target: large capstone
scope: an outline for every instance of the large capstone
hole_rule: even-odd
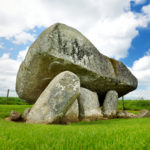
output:
[[[117,112],[118,106],[118,93],[116,91],[112,90],[111,90],[109,91],[108,91],[104,100],[103,107],[103,112],[104,116],[111,117],[115,117]]]
[[[56,76],[50,83],[42,93],[27,116],[27,122],[32,123],[59,123],[63,117],[70,107],[74,102],[76,100],[80,93],[80,83],[79,79],[74,73],[67,71],[65,71]]]
[[[80,91],[80,95],[78,99],[79,105],[79,118],[82,120],[88,121],[93,120],[98,120],[102,118],[103,116],[101,112],[101,111],[100,107],[97,93],[96,93],[84,88],[81,88]]]
[[[80,32],[73,28],[63,24],[58,23],[53,25],[46,29],[30,47],[24,60],[21,65],[17,75],[16,86],[16,90],[19,96],[23,99],[27,100],[32,103],[34,103],[43,91],[54,77],[61,72],[68,70],[74,73],[79,77],[81,82],[81,86],[98,93],[100,97],[104,97],[104,96],[108,90],[116,90],[119,95],[119,97],[128,93],[133,90],[137,87],[137,80],[123,63],[110,58],[100,53],[90,41],[84,36]]]

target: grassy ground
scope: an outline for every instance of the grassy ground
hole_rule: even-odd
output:
[[[150,100],[125,100],[124,103],[126,109],[129,110],[135,110],[136,111],[137,110],[146,109],[150,110]],[[119,109],[122,109],[122,103],[120,99],[119,102]]]
[[[0,150],[60,150],[150,150],[150,118],[134,119],[122,119],[102,120],[89,123],[85,122],[76,123],[68,125],[47,125],[18,123],[5,121],[4,118],[8,116],[11,110],[15,110],[23,113],[24,109],[32,105],[0,105]],[[134,102],[134,107],[139,103],[140,107],[139,105],[136,110],[140,108],[145,109],[145,106],[142,101],[141,103],[135,101]],[[129,102],[128,107],[132,110],[128,110],[133,112],[133,102]],[[146,109],[150,103],[146,101]]]
[[[27,105],[28,103],[24,101],[17,97],[9,97],[8,100],[8,105]],[[0,104],[4,104],[5,106],[6,102],[6,97],[0,97]]]
[[[146,109],[150,110],[150,100],[126,100],[124,101],[125,107],[127,110],[132,110],[136,111],[137,110]],[[8,100],[8,104],[11,105],[29,105],[28,103],[24,101],[17,97],[9,97]],[[0,104],[1,104],[5,105],[6,103],[6,97],[0,97]],[[122,102],[120,99],[119,102],[118,109],[122,109]]]
[[[150,100],[125,100],[124,103],[125,103],[125,107],[127,111],[135,114],[138,114],[141,109],[146,109],[150,110]],[[24,101],[17,97],[9,97],[8,101],[8,105],[25,105],[29,105],[28,103]],[[4,97],[0,97],[0,105],[6,105],[6,98]],[[118,109],[122,109],[122,102],[120,99],[119,102]],[[16,107],[16,112],[19,108],[23,107],[27,107],[26,106],[19,106],[21,107],[17,106]],[[7,115],[9,114],[7,113],[1,112],[6,116]],[[11,111],[11,106],[10,106],[9,106],[8,110]],[[3,109],[5,108],[5,106],[2,108],[0,109]],[[13,107],[15,106],[12,106]],[[30,106],[27,106],[28,107]]]
[[[150,150],[150,118],[145,118],[143,119],[121,119],[105,120],[97,121],[89,123],[82,122],[69,125],[51,125],[29,124],[19,123],[7,122],[0,118],[0,130],[1,128],[0,137],[0,149],[3,150],[44,150]]]
[[[31,107],[31,105],[0,105],[0,118],[4,118],[8,117],[12,109],[13,110],[14,110],[21,113],[22,114],[26,108]]]

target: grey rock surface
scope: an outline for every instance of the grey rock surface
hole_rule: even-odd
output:
[[[23,115],[23,119],[26,120],[27,119],[27,115],[28,115],[31,109],[32,108],[26,108],[24,111]]]
[[[64,116],[61,120],[62,123],[74,122],[78,122],[79,120],[79,109],[78,102],[76,99],[74,102],[70,107]]]
[[[127,112],[128,111],[118,111],[116,116],[119,118],[136,118],[137,116],[135,114]]]
[[[118,91],[119,97],[133,90],[137,87],[137,80],[123,63],[110,58],[100,53],[91,42],[78,31],[75,29],[63,24],[58,23],[53,25],[46,29],[30,47],[24,60],[21,65],[17,75],[16,86],[16,90],[19,96],[23,99],[27,100],[32,103],[34,103],[43,91],[54,77],[58,74],[63,71],[68,70],[77,74],[80,79],[82,87],[89,89],[96,92],[103,97],[108,90],[112,89]]]
[[[141,110],[137,116],[139,118],[141,118],[150,117],[150,111],[146,109],[142,109],[144,110]]]
[[[42,93],[36,102],[27,116],[27,122],[30,123],[59,123],[64,115],[80,94],[80,83],[79,79],[74,73],[67,71],[65,71],[56,76],[49,84],[46,88]]]
[[[82,120],[89,121],[101,119],[103,116],[101,112],[101,111],[100,107],[97,93],[91,91],[87,89],[81,87],[80,90],[80,95],[78,99],[79,107],[79,118]]]
[[[106,95],[105,100],[104,98],[103,108],[103,112],[104,116],[111,117],[115,116],[117,112],[118,104],[118,93],[116,91],[112,90],[111,90],[107,92]]]
[[[14,121],[18,121],[21,120],[21,114],[20,113],[13,110],[10,112],[10,120]]]

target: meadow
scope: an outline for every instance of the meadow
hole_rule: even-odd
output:
[[[102,120],[90,122],[86,122],[74,123],[66,125],[55,125],[33,124],[19,123],[6,121],[3,119],[8,116],[11,110],[15,110],[23,113],[24,109],[28,107],[32,107],[31,105],[27,105],[27,103],[23,105],[21,100],[20,105],[16,105],[15,100],[9,105],[5,105],[4,103],[0,105],[0,150],[60,150],[150,150],[150,118],[130,119],[120,119]],[[135,111],[137,112],[142,109],[150,109],[150,101],[125,101],[125,107],[129,109],[128,111]],[[121,101],[119,101],[119,109],[121,109]]]
[[[9,106],[10,105],[28,105],[28,103],[27,102],[23,100],[18,97],[9,97],[7,102]],[[5,105],[6,103],[6,97],[0,97],[0,105]]]

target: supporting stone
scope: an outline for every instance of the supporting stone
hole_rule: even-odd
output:
[[[79,101],[75,100],[71,107],[69,109],[66,113],[64,117],[63,117],[61,121],[62,123],[77,122],[79,121],[79,117],[78,119],[79,115],[79,107],[78,102]]]
[[[84,88],[81,88],[80,91],[80,95],[78,99],[79,105],[79,117],[81,120],[88,121],[97,120],[102,118],[102,114],[100,109],[99,100],[98,102],[98,97],[97,93],[96,93]]]
[[[58,123],[60,122],[62,118],[70,107],[78,97],[80,93],[80,83],[79,79],[74,73],[67,71],[65,71],[56,76],[49,84],[46,88],[42,93],[38,99],[29,113],[27,117],[27,122],[32,123]]]
[[[24,110],[23,117],[24,121],[28,120],[27,119],[27,117],[31,109],[32,108],[27,108]]]
[[[111,90],[107,92],[106,95],[105,100],[104,98],[103,108],[103,112],[104,116],[109,117],[115,117],[117,112],[118,104],[118,94],[115,90]]]

